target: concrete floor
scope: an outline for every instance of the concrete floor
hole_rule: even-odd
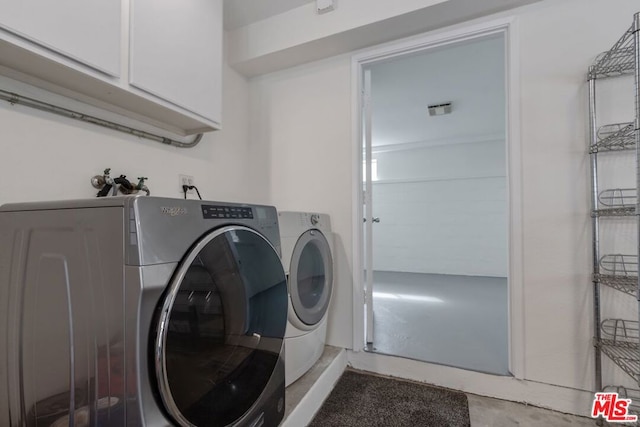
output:
[[[470,394],[467,394],[471,427],[577,427],[588,426],[592,427],[596,425],[595,420],[589,418],[570,415],[519,403]],[[335,347],[326,346],[323,354],[319,361],[312,367],[310,371],[286,389],[285,419],[282,423],[288,426],[293,425],[286,422],[293,409],[302,404],[302,400],[309,391],[320,379],[323,373],[338,356],[342,350]],[[302,425],[295,425],[295,427],[302,427]]]
[[[482,277],[375,271],[373,277],[374,342],[371,351],[499,375],[509,375],[508,364],[508,298],[506,278]]]
[[[528,405],[480,396],[467,394],[470,415],[471,427],[567,427],[596,426],[595,420],[588,418],[565,414]]]

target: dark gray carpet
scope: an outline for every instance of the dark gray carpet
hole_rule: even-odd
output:
[[[309,426],[320,427],[338,426],[343,427],[369,427],[374,426],[389,427],[470,427],[470,422],[467,398],[465,394],[428,386],[416,383],[375,376],[346,370]]]

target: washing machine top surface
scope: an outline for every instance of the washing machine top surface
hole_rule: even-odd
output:
[[[255,230],[265,237],[281,256],[281,247],[277,211],[273,206],[228,202],[178,199],[136,195],[88,199],[19,203],[0,206],[0,212],[10,212],[121,207],[125,239],[125,250],[126,264],[136,266],[151,265],[177,262],[181,260],[187,250],[197,239],[210,230],[227,225],[243,225]]]
[[[132,199],[140,196],[119,196],[115,197],[106,197],[87,199],[58,200],[52,201],[39,201],[31,202],[11,203],[0,205],[0,212],[12,212],[25,211],[48,210],[69,209],[86,208],[111,207],[124,206]]]

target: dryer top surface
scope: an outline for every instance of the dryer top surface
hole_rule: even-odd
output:
[[[331,234],[331,224],[329,214],[309,212],[286,211],[282,211],[278,213],[280,233],[283,238],[288,237],[298,237],[310,229],[319,229],[325,236]]]

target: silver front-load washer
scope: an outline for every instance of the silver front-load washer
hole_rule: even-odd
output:
[[[0,208],[0,374],[0,426],[154,426],[277,426],[284,415],[283,339],[287,322],[287,283],[279,256],[280,242],[276,209],[265,206],[146,197],[118,197],[87,200],[6,205]]]

